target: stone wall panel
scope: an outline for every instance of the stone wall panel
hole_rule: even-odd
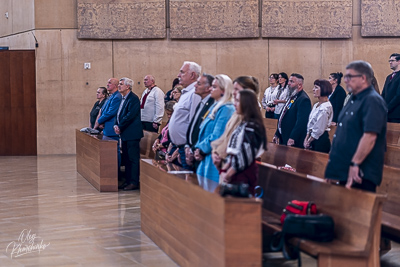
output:
[[[166,38],[165,0],[137,1],[125,1],[121,0],[111,1],[101,1],[95,2],[88,0],[78,0],[77,14],[78,20],[78,38],[101,39],[141,39]]]
[[[352,0],[338,0],[334,1],[326,0],[297,0],[275,1],[263,0],[262,29],[262,36],[268,38],[272,37],[289,38],[351,38],[352,30]]]
[[[363,37],[372,36],[400,36],[400,28],[399,24],[400,20],[400,1],[376,0],[362,0],[361,5],[361,19],[362,23],[361,34]]]
[[[259,15],[258,0],[216,0],[212,1],[204,0],[190,0],[186,1],[174,0],[170,0],[170,35],[172,39],[211,39],[234,38],[250,38],[259,37],[258,22]]]

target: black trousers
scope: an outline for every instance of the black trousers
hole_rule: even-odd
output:
[[[153,126],[153,122],[148,122],[142,121],[142,125],[143,129],[144,130],[152,132],[157,132],[158,134],[158,131],[159,125],[156,130]]]
[[[130,184],[139,185],[140,165],[140,139],[136,140],[134,140],[122,141],[122,157],[124,161],[125,165],[125,174],[126,178],[125,183]]]
[[[320,139],[315,140],[312,142],[311,143],[311,150],[321,152],[328,153],[330,152],[331,144],[329,137],[329,135],[327,131],[326,131],[318,138]]]

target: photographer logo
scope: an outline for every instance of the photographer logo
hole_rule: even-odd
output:
[[[22,256],[26,254],[38,252],[40,255],[40,252],[46,249],[50,244],[51,243],[45,244],[44,245],[44,241],[41,238],[35,234],[31,234],[31,230],[24,229],[21,233],[17,241],[13,241],[9,243],[6,249],[6,253],[10,253],[11,257],[12,258],[16,258]]]

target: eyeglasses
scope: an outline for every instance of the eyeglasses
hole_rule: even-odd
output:
[[[344,80],[350,80],[355,77],[361,77],[364,75],[360,74],[355,75],[347,74],[344,76]]]
[[[392,59],[387,61],[389,62],[389,63],[397,61],[397,60]]]

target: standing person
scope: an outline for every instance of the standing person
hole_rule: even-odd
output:
[[[164,100],[165,104],[166,103],[172,100],[175,100],[173,99],[171,94],[176,85],[180,84],[179,83],[179,79],[177,78],[176,78],[173,80],[172,87],[165,95]]]
[[[382,178],[386,140],[387,109],[384,101],[374,89],[371,85],[371,81],[374,75],[371,65],[367,62],[363,61],[355,61],[347,65],[344,79],[348,90],[352,95],[349,101],[340,114],[338,121],[338,125],[333,140],[328,163],[325,172],[326,179],[338,180],[348,188],[352,187],[374,192],[376,191],[376,186],[380,185]]]
[[[119,136],[115,132],[113,128],[118,110],[122,97],[118,90],[118,79],[114,78],[109,78],[107,85],[107,89],[110,95],[110,97],[101,110],[101,114],[93,128],[104,127],[103,132],[103,139],[111,138],[111,139],[119,141]]]
[[[288,99],[282,111],[282,113],[278,121],[277,129],[272,141],[275,143],[302,148],[305,148],[303,146],[307,131],[307,126],[309,115],[311,111],[311,102],[307,94],[304,92],[303,87],[304,79],[302,75],[293,72],[290,77],[288,84],[289,92]]]
[[[284,107],[288,97],[288,80],[289,82],[288,76],[285,72],[281,72],[278,76],[278,81],[279,85],[277,89],[276,99],[274,101],[275,106],[274,117],[275,119],[279,119],[280,115],[282,112],[283,107]]]
[[[241,115],[241,122],[234,130],[229,140],[227,148],[227,156],[226,161],[220,171],[222,180],[227,183],[231,183],[235,184],[240,183],[244,183],[249,184],[249,189],[252,194],[254,194],[254,189],[257,184],[258,178],[258,168],[255,162],[257,157],[258,159],[266,149],[266,134],[261,115],[257,107],[257,98],[253,91],[246,89],[239,92],[236,97],[235,102],[236,112]]]
[[[140,102],[141,114],[141,118],[142,126],[144,130],[154,132],[158,132],[160,124],[164,114],[164,93],[160,88],[156,86],[155,82],[155,78],[151,75],[146,75],[144,78],[144,84],[146,88],[143,92]]]
[[[204,73],[199,77],[195,87],[195,93],[201,97],[201,101],[196,108],[196,112],[189,125],[186,138],[187,142],[185,148],[186,161],[188,165],[193,166],[193,169],[196,170],[198,166],[199,162],[194,160],[194,152],[196,143],[197,143],[200,130],[200,126],[204,119],[205,115],[213,104],[215,100],[210,95],[212,88],[212,83],[214,80],[214,76]]]
[[[346,98],[346,93],[344,89],[340,84],[341,84],[341,80],[343,76],[344,75],[340,72],[336,72],[338,73],[331,73],[328,80],[332,86],[333,91],[331,95],[329,96],[329,100],[333,108],[333,114],[332,125],[336,125],[337,123],[338,118],[339,114],[343,107],[345,98]]]
[[[275,118],[274,113],[275,115],[275,107],[274,100],[276,99],[277,93],[277,89],[279,85],[278,80],[279,75],[275,73],[274,73],[270,75],[269,80],[270,87],[269,87],[265,90],[263,99],[262,100],[262,105],[265,110],[266,110],[265,115],[266,118]]]
[[[322,152],[329,153],[331,145],[328,132],[329,132],[333,116],[333,108],[329,100],[328,101],[328,96],[332,94],[332,87],[331,83],[326,80],[315,80],[314,83],[313,94],[314,92],[314,97],[318,98],[318,102],[314,105],[309,117],[307,128],[307,135],[304,141],[304,148],[312,150]]]
[[[382,96],[387,104],[388,112],[388,122],[400,123],[400,64],[400,54],[395,53],[390,56],[389,61],[390,68],[393,70],[392,74],[388,75],[385,81],[384,87],[382,92]]]
[[[196,171],[197,175],[202,176],[217,182],[219,181],[219,172],[212,162],[211,152],[212,152],[211,142],[219,138],[224,132],[226,124],[235,110],[232,100],[233,86],[232,80],[226,75],[222,74],[216,76],[212,84],[211,98],[215,99],[215,102],[204,116],[206,117],[200,126],[200,131],[198,136],[198,140],[195,146],[194,156],[196,160],[200,162],[200,163]]]
[[[107,99],[108,95],[107,89],[104,87],[99,87],[96,94],[97,100],[94,105],[90,113],[90,127],[93,128],[96,122],[96,120],[99,114],[100,109],[102,108]]]
[[[185,61],[182,66],[178,75],[180,83],[184,88],[182,91],[182,96],[181,96],[177,105],[175,105],[174,112],[170,120],[169,131],[172,143],[178,147],[179,154],[181,159],[182,167],[186,169],[192,169],[186,162],[185,148],[186,140],[186,135],[188,128],[190,122],[194,116],[195,112],[197,106],[201,100],[201,97],[195,93],[195,85],[199,76],[201,72],[201,66],[194,62]]]
[[[120,79],[118,89],[122,96],[122,100],[118,110],[116,123],[114,126],[115,133],[120,135],[122,143],[122,150],[125,167],[126,178],[125,183],[119,187],[126,191],[139,189],[139,184],[140,166],[139,162],[140,158],[140,139],[144,136],[143,133],[140,117],[140,101],[137,95],[132,92],[133,80],[125,77]]]
[[[213,142],[212,143],[212,157],[214,165],[220,170],[222,163],[227,156],[227,150],[228,142],[233,132],[238,126],[242,122],[241,114],[239,114],[235,111],[232,115],[225,128],[225,130],[221,137]],[[233,82],[233,97],[235,100],[240,91],[247,89],[252,90],[256,96],[259,94],[259,83],[257,78],[250,76],[238,76]]]

